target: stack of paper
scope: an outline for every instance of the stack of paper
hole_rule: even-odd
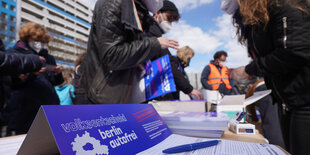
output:
[[[211,90],[201,89],[203,90],[199,90],[203,95],[205,99],[206,99],[208,103],[218,104],[222,98],[222,97],[218,90]]]
[[[222,113],[210,112],[159,112],[160,115],[165,122],[171,130],[173,133],[178,134],[192,136],[206,137],[215,138],[220,138],[224,130],[228,129],[227,125],[229,118],[226,114]]]
[[[206,112],[206,105],[205,101],[151,101],[153,102],[148,102],[153,105],[153,106],[156,110],[157,111],[163,111],[176,112],[180,111],[185,112]]]
[[[213,106],[216,106],[216,108],[210,108],[212,109],[216,109],[217,112],[222,112],[228,114],[229,117],[232,118],[236,115],[237,112],[243,112],[247,106],[257,101],[270,94],[271,92],[271,90],[266,90],[264,91],[260,91],[256,92],[250,97],[246,99],[245,100],[245,95],[228,95],[224,96],[220,103]]]

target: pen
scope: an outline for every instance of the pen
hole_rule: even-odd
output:
[[[167,154],[183,152],[194,150],[198,149],[212,146],[216,145],[221,141],[219,140],[213,140],[211,141],[201,142],[189,144],[182,145],[166,149],[162,151],[162,152]]]

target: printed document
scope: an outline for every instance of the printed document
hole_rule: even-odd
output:
[[[248,154],[255,155],[285,155],[285,153],[275,146],[274,145],[266,144],[253,143],[243,142],[224,140],[221,140],[221,141],[218,145],[204,148],[187,152],[178,153],[175,155],[204,155],[208,154],[217,155],[250,155]],[[207,141],[212,140],[214,139],[199,138],[189,137],[178,135],[173,134],[160,143],[144,151],[139,153],[138,155],[163,154],[162,150],[173,147],[186,144]]]

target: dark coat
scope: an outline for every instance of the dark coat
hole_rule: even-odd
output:
[[[11,75],[16,75],[23,74],[31,72],[39,71],[41,68],[43,64],[37,55],[29,55],[13,53],[7,53],[0,51],[0,76]]]
[[[55,91],[54,86],[63,83],[63,79],[61,74],[56,76],[53,72],[46,71],[44,74],[36,75],[32,73],[27,73],[28,77],[23,81],[18,78],[18,76],[12,76],[13,81],[11,98],[8,102],[8,107],[10,119],[9,122],[9,130],[14,130],[19,134],[27,132],[35,116],[41,105],[59,105],[59,99]],[[15,46],[7,51],[9,53],[16,53],[27,54],[32,55],[36,53],[25,44],[19,41]],[[38,54],[43,56],[46,60],[45,64],[56,65],[55,59],[45,51],[42,51]]]
[[[161,47],[156,37],[143,37],[145,36],[139,28],[134,16],[132,1],[116,0],[98,0],[95,6],[93,17],[91,30],[88,44],[87,53],[81,65],[81,75],[80,84],[86,91],[89,99],[96,104],[116,104],[127,103],[131,92],[132,82],[133,76],[137,76],[136,72],[139,70],[137,66],[150,59],[156,56],[160,53]],[[141,23],[143,29],[148,29],[148,19],[151,18],[142,0],[136,0],[135,3]]]
[[[0,51],[0,122],[6,121],[7,120],[4,116],[4,110],[6,106],[5,102],[9,99],[11,88],[10,90],[11,79],[9,75],[14,75],[37,71],[41,69],[43,63],[40,60],[38,56],[34,55],[13,54],[8,54],[3,51]]]
[[[181,62],[177,57],[173,56],[172,55],[168,49],[162,49],[161,55],[160,55],[152,60],[154,60],[160,57],[168,54],[169,56],[170,61],[173,75],[176,86],[177,91],[172,93],[161,96],[155,99],[156,100],[176,100],[180,99],[180,91],[181,91],[186,94],[188,94],[192,92],[193,88],[190,83],[188,79],[188,77],[184,69],[185,67],[181,65]],[[153,20],[149,23],[153,23],[150,26],[149,30],[147,31],[147,35],[151,37],[153,36],[157,37],[161,37],[164,33],[164,31],[163,31],[155,20]]]
[[[268,88],[272,89],[274,94],[280,103],[285,103],[288,107],[293,108],[308,105],[310,105],[310,51],[310,14],[301,11],[282,4],[269,9],[270,11],[270,21],[265,30],[262,25],[248,28],[246,35],[247,40],[248,38],[249,51],[254,59],[250,64],[246,66],[246,72],[251,75],[264,76]],[[309,7],[306,11],[310,12]]]

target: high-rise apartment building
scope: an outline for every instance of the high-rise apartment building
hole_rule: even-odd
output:
[[[1,13],[0,22],[0,36],[2,40],[6,46],[10,46],[14,45],[16,36],[16,10],[17,5],[16,0],[0,0],[0,15]]]
[[[57,59],[59,63],[70,65],[74,62],[78,55],[86,51],[88,39],[89,32],[91,27],[92,11],[89,7],[78,0],[0,0],[3,3],[7,2],[7,6],[6,17],[11,21],[14,16],[16,23],[16,27],[10,28],[6,27],[6,32],[8,29],[15,30],[15,34],[23,23],[31,21],[31,22],[35,22],[45,26],[53,37],[53,40],[49,44],[49,52]],[[11,41],[12,39],[15,40],[15,38],[10,38],[10,35],[4,34],[7,40]],[[11,6],[14,6],[15,16],[11,15],[12,14]],[[18,38],[18,35],[15,36]]]

